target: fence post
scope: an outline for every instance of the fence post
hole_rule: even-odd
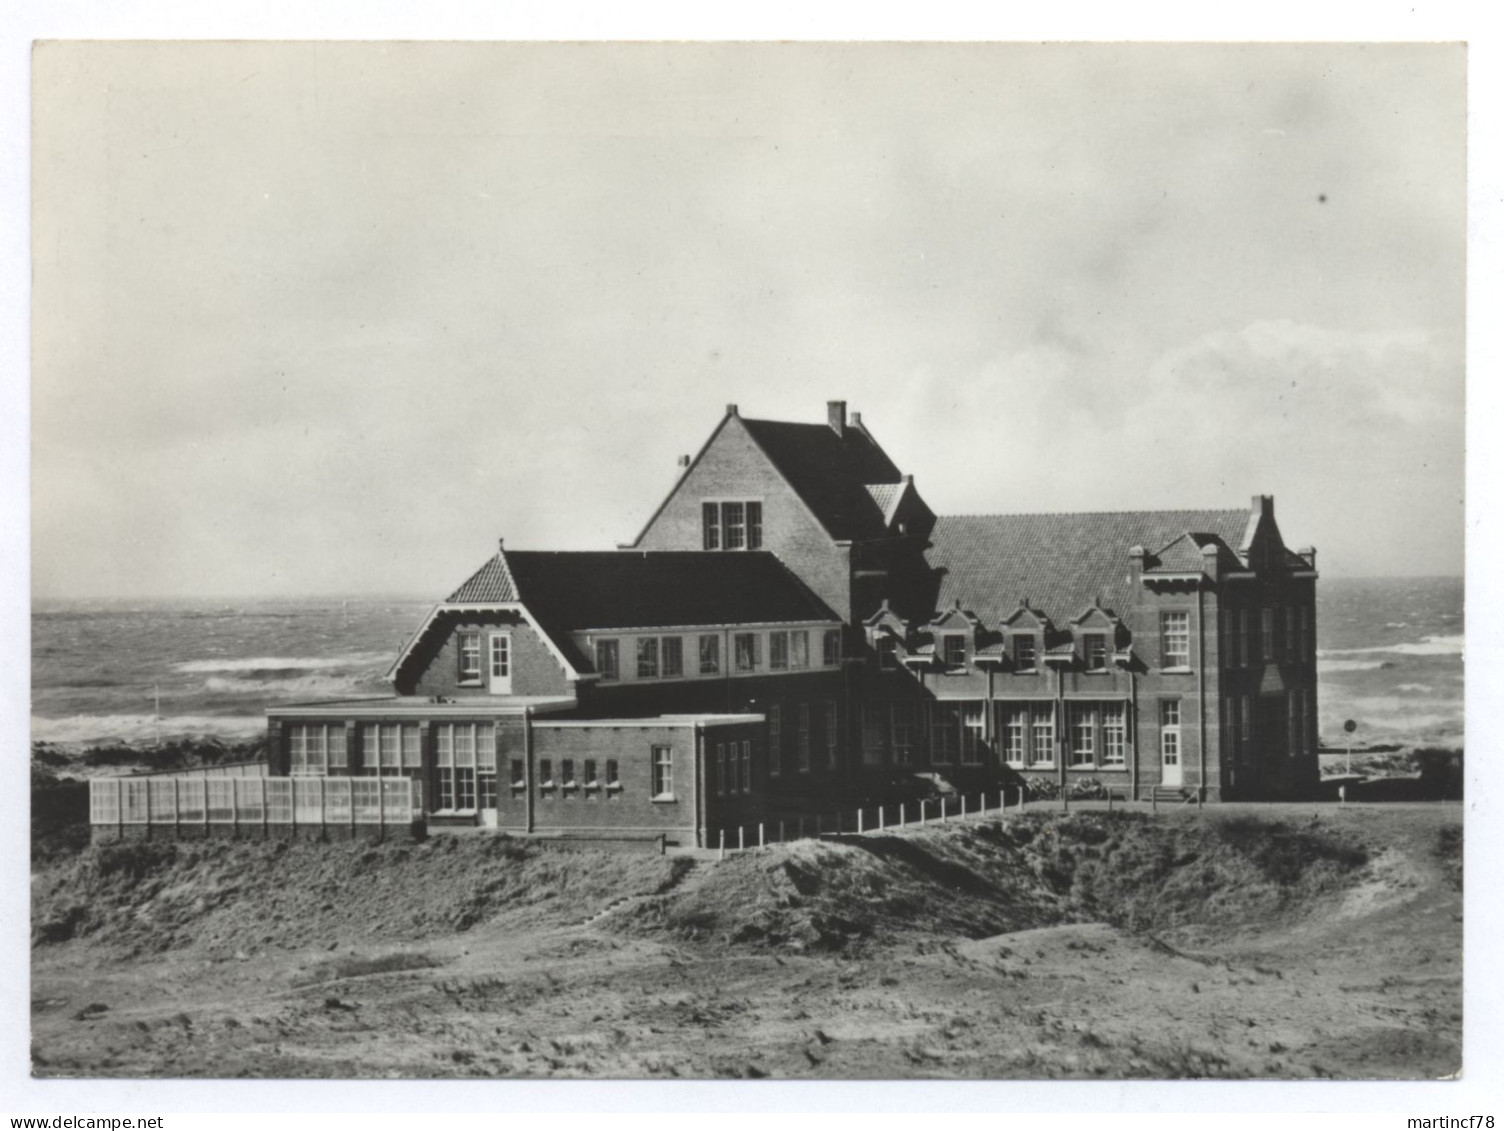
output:
[[[1151,788],[1151,812],[1157,813],[1157,802],[1158,798],[1157,793],[1157,789]]]
[[[778,839],[779,843],[785,842],[785,823],[784,819],[780,819],[778,823]]]
[[[940,821],[943,822],[947,820],[946,803],[946,797],[942,795],[939,802],[940,808]]]
[[[208,778],[204,777],[199,780],[202,818],[203,829],[206,837],[208,836],[209,822],[208,789],[207,790]]]
[[[877,809],[878,823],[878,828],[880,832],[885,829],[885,803],[881,803]]]
[[[924,825],[926,822],[926,814],[927,802],[923,799],[921,799],[919,805],[919,824]]]
[[[117,816],[117,835],[123,840],[125,817],[123,778],[115,778],[116,792]]]
[[[765,829],[764,822],[758,822],[758,846],[761,848],[766,846],[765,836],[764,833]]]
[[[316,779],[319,783],[320,817],[320,825],[321,831],[326,830],[327,824],[327,813],[326,780],[323,776]]]
[[[232,839],[238,839],[239,819],[238,779],[230,778],[229,783],[231,787],[230,791],[232,815]]]
[[[966,815],[966,809],[964,792],[960,796],[960,816],[963,820]]]
[[[856,812],[856,831],[860,833],[868,831],[862,827],[862,812],[859,808]]]
[[[906,804],[900,801],[899,822],[900,827],[904,827],[906,823]]]
[[[719,857],[723,862],[725,858],[725,830],[723,828],[719,830]]]
[[[739,825],[738,830],[738,851],[745,851],[745,825]]]

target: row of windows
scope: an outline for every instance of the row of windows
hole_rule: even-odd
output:
[[[482,664],[483,651],[481,631],[466,630],[457,633],[458,669],[458,679],[461,684],[477,684],[482,682],[484,674]],[[511,640],[509,634],[497,633],[489,636],[489,674],[493,680],[509,680],[511,673]]]
[[[674,679],[686,678],[684,637],[676,635],[596,639],[594,649],[595,667],[602,681]],[[731,638],[731,672],[747,675],[761,671],[782,672],[809,670],[813,667],[810,629],[732,633]],[[722,633],[693,636],[696,664],[692,674],[702,677],[721,675],[723,671]],[[839,667],[841,651],[841,634],[839,628],[820,631],[819,667]],[[634,662],[624,675],[622,664],[623,643],[632,650]]]
[[[708,771],[711,779],[707,787],[718,796],[752,793],[752,745],[749,740],[738,743],[716,743],[713,763]]]
[[[1265,663],[1279,660],[1315,662],[1315,642],[1313,628],[1313,609],[1308,605],[1251,610],[1258,613],[1256,631],[1250,623],[1250,609],[1224,610],[1221,618],[1222,648],[1225,666],[1229,668],[1249,668],[1251,653],[1260,656]]]
[[[1282,710],[1286,729],[1286,752],[1290,757],[1311,755],[1316,749],[1314,703],[1311,688],[1293,688],[1286,693]],[[1251,744],[1255,736],[1255,701],[1248,695],[1226,697],[1223,702],[1223,731],[1225,747],[1237,761],[1246,761],[1252,751]]]
[[[743,500],[737,501],[703,502],[702,507],[703,549],[713,551],[759,550],[762,545],[762,505],[759,501]]]
[[[815,745],[812,729],[813,706],[809,703],[799,703],[787,714],[793,724],[793,746],[797,772],[809,772],[812,767]],[[839,707],[835,701],[825,701],[819,708],[821,735],[820,743],[826,768],[833,770],[837,768],[840,742]],[[774,703],[767,708],[769,752],[769,773],[774,776],[780,775],[788,741],[784,720],[786,716],[784,704]]]

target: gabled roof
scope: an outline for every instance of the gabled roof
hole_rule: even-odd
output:
[[[1168,545],[1154,552],[1151,559],[1146,562],[1146,571],[1153,573],[1166,573],[1179,574],[1190,573],[1201,574],[1205,565],[1200,544],[1188,532],[1181,535]]]
[[[829,425],[746,419],[741,421],[760,448],[833,539],[841,540],[881,537],[886,531],[885,508],[871,493],[872,486],[895,485],[895,504],[902,478],[899,470],[860,424],[847,425],[839,436]]]
[[[508,605],[521,607],[562,660],[577,674],[593,671],[593,661],[572,644],[570,634],[589,629],[608,630],[786,622],[838,622],[841,618],[769,552],[708,553],[695,551],[567,552],[501,551],[488,560],[433,611],[390,670],[389,677],[399,674],[423,637],[445,620],[485,606]]]
[[[574,552],[508,551],[503,555],[522,603],[550,630],[565,633],[584,630],[809,621],[840,621],[839,617],[770,552],[630,551]]]
[[[1095,602],[1120,616],[1130,603],[1130,547],[1167,548],[1185,535],[1213,537],[1230,546],[1239,546],[1248,524],[1248,510],[1224,510],[1030,514],[939,517],[930,536],[929,563],[940,571],[936,608],[945,608],[958,600],[991,627],[1015,611],[1024,599],[1036,613],[1063,625]],[[1202,567],[1195,537],[1189,544],[1196,552],[1196,570]]]

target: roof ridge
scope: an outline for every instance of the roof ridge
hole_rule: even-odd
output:
[[[1214,512],[1248,514],[1246,507],[1174,507],[1147,509],[1128,509],[1089,511],[993,512],[961,513],[936,515],[937,520],[964,518],[1062,517],[1087,517],[1148,514],[1186,514]]]

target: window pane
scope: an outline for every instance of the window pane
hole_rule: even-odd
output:
[[[807,631],[796,631],[789,634],[790,650],[789,661],[791,669],[798,670],[809,668],[809,637]]]
[[[496,752],[495,729],[494,724],[481,724],[477,727],[476,740],[476,755],[478,768],[494,772],[496,767]]]
[[[711,635],[699,636],[699,670],[702,675],[718,674],[720,667],[719,649],[720,637]]]
[[[829,629],[824,632],[823,643],[823,661],[825,666],[830,667],[838,666],[840,662],[841,642],[841,635],[838,629]]]
[[[769,634],[769,664],[770,670],[788,670],[788,632],[776,631]]]
[[[759,549],[762,544],[762,506],[760,502],[747,502],[746,507],[747,531],[747,544],[750,549]]]
[[[420,732],[418,724],[407,724],[402,727],[402,763],[405,768],[421,768],[422,762],[421,755]]]
[[[727,502],[722,504],[722,514],[724,549],[735,550],[743,548],[745,544],[744,507],[741,502]]]
[[[659,651],[659,640],[655,637],[637,639],[637,677],[643,679],[657,678],[659,673],[658,659]]]
[[[702,507],[703,539],[703,549],[708,550],[718,550],[720,546],[720,520],[719,505],[715,503],[704,503]]]
[[[596,669],[603,680],[619,680],[619,644],[616,639],[596,641]]]
[[[681,637],[673,636],[662,638],[662,677],[667,678],[675,678],[683,675],[683,641]]]

